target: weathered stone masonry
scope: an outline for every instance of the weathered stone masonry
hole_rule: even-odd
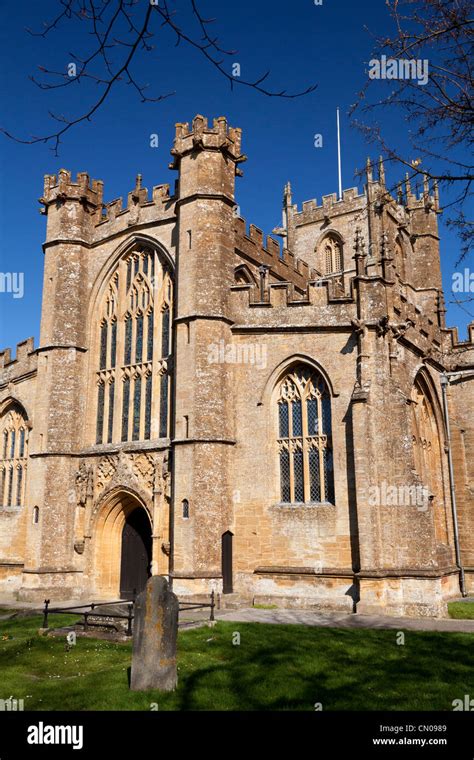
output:
[[[177,595],[202,595],[214,588],[232,603],[275,602],[282,605],[401,614],[445,615],[446,600],[459,594],[440,375],[450,373],[448,393],[462,562],[468,591],[474,589],[474,323],[465,343],[445,324],[437,220],[440,209],[437,189],[427,185],[418,197],[406,181],[393,198],[386,187],[383,163],[368,165],[365,191],[345,190],[341,200],[331,195],[295,206],[288,183],[284,193],[282,226],[274,231],[283,244],[236,216],[235,177],[242,174],[241,132],[219,117],[211,128],[201,115],[191,124],[177,124],[170,168],[179,172],[173,195],[166,183],[152,188],[151,199],[139,176],[127,199],[104,204],[102,183],[64,170],[46,178],[41,204],[47,223],[40,344],[36,350],[31,339],[18,345],[15,360],[7,349],[0,354],[0,429],[3,476],[0,512],[0,591],[24,599],[114,598],[123,590],[127,564],[123,557],[135,514],[143,509],[150,532],[149,573],[170,575]],[[412,503],[392,494],[424,493],[424,501]]]

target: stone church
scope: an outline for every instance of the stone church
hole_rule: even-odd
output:
[[[177,124],[170,168],[177,172],[176,186],[156,185],[149,194],[139,176],[127,199],[103,203],[103,183],[80,172],[75,179],[65,169],[46,177],[41,204],[47,222],[40,343],[36,349],[31,338],[0,354],[0,595],[27,601],[130,598],[142,589],[150,574],[168,575],[178,596],[200,598],[214,589],[228,605],[259,603],[292,607],[429,616],[446,614],[446,600],[474,590],[474,322],[465,342],[445,323],[437,219],[440,209],[437,189],[425,181],[420,195],[406,181],[393,193],[386,188],[383,163],[367,164],[365,188],[293,205],[290,184],[284,190],[282,225],[269,237],[240,217],[234,182],[242,173],[241,130],[197,115],[191,124]]]

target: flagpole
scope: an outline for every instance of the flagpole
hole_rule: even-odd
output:
[[[339,193],[339,200],[343,199],[342,198],[342,186],[341,163],[341,157],[340,134],[340,127],[339,108],[337,108],[337,133],[338,155],[338,171]]]

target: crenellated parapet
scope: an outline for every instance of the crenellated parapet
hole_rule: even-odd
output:
[[[442,329],[447,342],[447,348],[452,354],[455,360],[465,364],[466,363],[474,364],[474,321],[467,326],[468,334],[467,340],[463,341],[459,340],[458,327],[453,327]]]
[[[303,202],[300,211],[295,203],[291,208],[291,219],[296,227],[314,223],[328,222],[332,219],[340,215],[353,213],[363,209],[366,201],[364,193],[359,194],[357,188],[353,187],[343,191],[342,199],[338,199],[336,193],[324,195],[320,203],[315,199],[311,199]]]
[[[44,205],[43,213],[47,213],[49,206],[58,202],[63,202],[69,200],[79,201],[82,205],[92,211],[100,212],[102,208],[103,194],[103,182],[99,180],[90,180],[89,175],[85,172],[78,172],[76,178],[76,182],[72,180],[71,172],[65,169],[61,169],[57,175],[45,175],[43,195],[40,199],[40,203]]]
[[[236,165],[246,160],[246,157],[241,154],[242,129],[229,127],[225,117],[218,117],[213,120],[213,126],[209,127],[207,118],[198,114],[193,120],[191,130],[188,123],[177,123],[175,127],[175,139],[171,153],[174,159],[170,166],[171,170],[179,168],[179,159],[198,150],[220,151],[232,158]],[[235,173],[242,174],[237,169]]]
[[[107,225],[112,226],[116,220],[121,221],[125,227],[138,222],[147,220],[148,216],[155,218],[174,215],[174,197],[170,195],[170,185],[166,183],[157,185],[152,188],[151,199],[146,188],[142,186],[142,177],[138,174],[134,189],[128,193],[126,205],[124,205],[122,196],[103,205],[102,215],[96,226],[100,226],[99,234],[103,235],[109,232]]]
[[[309,280],[315,277],[315,272],[310,271],[308,264],[304,261],[295,257],[293,253],[285,248],[281,248],[279,242],[268,235],[264,238],[263,231],[251,223],[247,234],[246,223],[243,218],[239,217],[235,221],[235,247],[243,257],[260,266],[268,266],[271,272],[276,278],[292,284],[301,291],[306,290]]]
[[[15,358],[12,357],[12,353],[10,348],[3,349],[0,353],[0,386],[7,384],[18,378],[22,377],[36,371],[37,363],[37,354],[34,347],[34,338],[32,337],[18,343],[16,347]]]

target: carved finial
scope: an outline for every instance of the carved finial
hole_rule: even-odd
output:
[[[135,190],[137,191],[141,189],[142,177],[141,173],[140,175],[139,173],[136,178],[136,183]]]
[[[429,175],[425,174],[423,176],[423,190],[425,197],[428,197],[429,193],[429,181],[428,176]]]
[[[408,172],[407,171],[405,181],[405,185],[407,200],[411,194],[411,186]]]
[[[400,181],[397,186],[397,201],[399,205],[403,205],[404,200],[402,183]]]
[[[290,181],[288,181],[284,188],[284,206],[287,207],[292,205],[292,198],[291,185]]]
[[[367,159],[366,165],[366,169],[367,181],[370,182],[373,180],[372,164],[369,156]]]
[[[379,158],[378,170],[379,174],[379,182],[382,187],[385,187],[385,172],[383,158],[381,155]]]
[[[437,212],[439,209],[439,192],[438,181],[434,179],[433,186],[433,193],[434,197],[435,209]]]

